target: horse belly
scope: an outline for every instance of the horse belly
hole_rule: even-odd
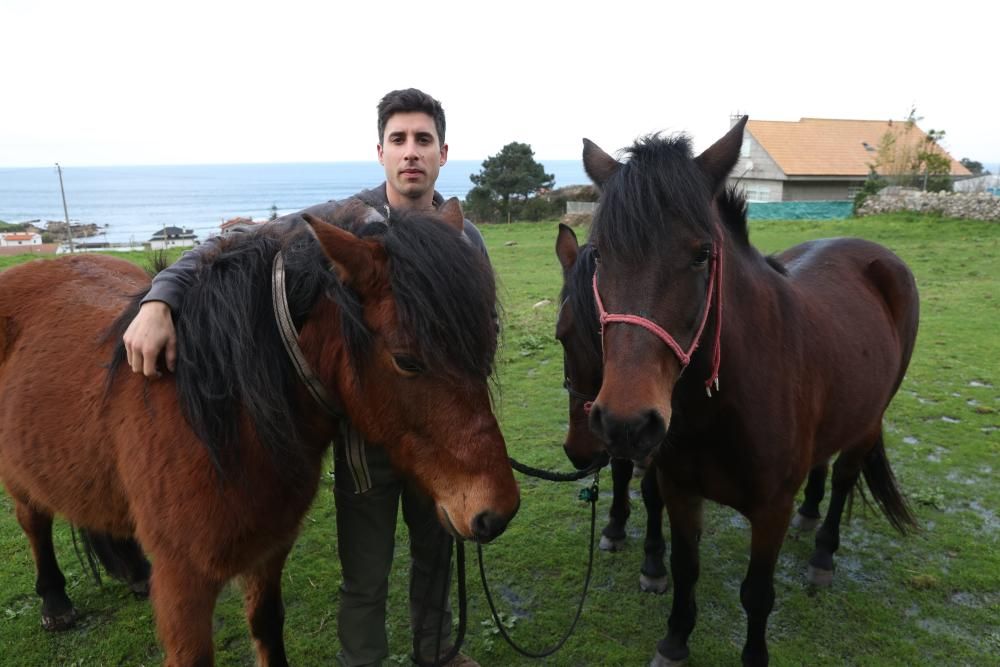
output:
[[[882,417],[907,368],[915,339],[918,305],[916,289],[911,274],[902,261],[882,246],[857,239],[844,239],[827,242],[818,253],[816,270],[802,272],[796,279],[807,306],[813,328],[805,337],[805,375],[813,379],[806,387],[815,417],[815,462],[825,460],[834,452],[871,437],[880,428]]]
[[[259,564],[276,549],[287,546],[297,536],[298,528],[318,488],[322,451],[318,451],[308,479],[297,479],[293,485],[279,476],[272,462],[249,433],[241,436],[240,469],[221,480],[201,441],[193,433],[176,406],[173,384],[160,381],[150,386],[147,396],[149,407],[143,418],[131,424],[117,424],[112,430],[121,452],[120,473],[129,498],[138,536],[145,549],[155,558],[183,559],[214,580],[224,581]]]

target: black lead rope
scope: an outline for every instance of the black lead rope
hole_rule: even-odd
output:
[[[594,473],[594,481],[590,488],[580,490],[580,499],[589,501],[591,505],[591,528],[589,558],[582,594],[576,613],[571,624],[561,639],[552,647],[539,651],[532,651],[524,648],[515,643],[506,630],[500,618],[492,597],[488,583],[483,562],[482,545],[477,545],[479,568],[484,591],[494,622],[500,634],[515,651],[528,658],[542,658],[550,656],[561,648],[573,633],[581,615],[584,603],[588,593],[591,580],[594,557],[594,549],[596,529],[596,504],[599,493],[599,466]],[[578,476],[571,479],[579,479]]]
[[[483,563],[482,544],[477,545],[479,568],[486,597],[495,623],[504,639],[518,652],[527,657],[534,658],[547,657],[560,649],[572,634],[580,617],[589,588],[592,572],[596,526],[596,504],[599,493],[599,472],[608,462],[608,456],[602,455],[586,469],[571,473],[558,473],[528,466],[510,458],[511,467],[524,474],[545,480],[558,482],[575,481],[594,474],[594,480],[591,486],[580,491],[580,499],[591,503],[591,529],[589,559],[582,595],[574,618],[568,630],[555,646],[540,653],[533,653],[518,646],[507,633],[500,620],[490,592]],[[420,644],[420,635],[427,612],[434,578],[433,573],[424,596],[424,602],[413,638],[413,661],[420,667],[442,667],[457,656],[464,641],[467,628],[467,594],[464,543],[456,539],[455,544],[459,607],[459,623],[454,644],[446,655],[440,656],[443,627],[439,620],[436,638],[435,650],[436,660],[426,661],[421,657]],[[448,586],[443,586],[440,610],[444,610]]]
[[[591,475],[596,475],[602,468],[608,464],[609,460],[607,454],[602,454],[586,469],[570,473],[561,473],[553,472],[525,465],[510,457],[509,462],[514,469],[524,474],[544,480],[558,482],[573,481],[577,481]]]

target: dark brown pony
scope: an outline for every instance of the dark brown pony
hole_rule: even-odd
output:
[[[741,150],[745,117],[714,145],[694,159],[687,138],[648,137],[632,145],[624,165],[585,140],[584,166],[602,192],[591,235],[599,256],[593,287],[603,327],[604,379],[590,416],[590,425],[614,455],[638,459],[656,448],[656,466],[671,526],[671,565],[674,593],[666,637],[659,642],[654,665],[675,664],[689,656],[688,639],[696,619],[695,595],[703,497],[733,507],[749,519],[752,531],[749,568],[739,594],[749,622],[742,658],[746,665],[767,664],[766,623],[774,601],[773,573],[800,484],[809,476],[803,515],[817,514],[829,461],[834,456],[831,500],[810,561],[811,578],[818,584],[830,582],[844,504],[862,474],[874,500],[900,532],[915,522],[889,468],[882,433],[882,418],[906,371],[918,331],[918,295],[913,276],[904,263],[888,249],[858,238],[810,241],[767,259],[749,243],[744,200],[724,186]]]
[[[601,386],[603,376],[599,322],[595,306],[591,284],[595,268],[593,246],[589,244],[580,247],[576,235],[570,227],[560,224],[556,244],[556,253],[563,270],[563,282],[555,335],[562,345],[564,353],[564,385],[569,394],[569,428],[563,448],[571,462],[580,469],[588,468],[596,454],[605,448],[588,427],[589,412]],[[652,466],[643,466],[641,493],[647,516],[643,562],[640,569],[640,589],[647,592],[664,593],[670,585],[664,561],[665,543],[662,529],[663,505],[657,486],[655,470]],[[637,465],[630,458],[612,458],[610,462],[612,474],[613,491],[608,523],[602,530],[599,546],[602,550],[617,551],[623,548],[626,541],[626,525],[631,512],[629,484]]]
[[[72,610],[51,544],[52,515],[62,514],[75,524],[123,539],[134,535],[153,559],[151,594],[167,665],[207,665],[213,663],[212,610],[221,587],[235,575],[243,578],[247,616],[260,665],[285,665],[280,577],[283,565],[319,484],[322,456],[343,417],[372,442],[383,443],[398,470],[418,483],[435,501],[441,522],[457,537],[487,542],[501,532],[518,507],[519,496],[490,400],[489,383],[495,349],[495,291],[492,273],[481,252],[464,239],[460,207],[452,200],[437,215],[393,213],[392,224],[362,224],[363,208],[339,208],[330,225],[313,217],[227,237],[200,268],[179,313],[177,374],[149,383],[126,369],[119,337],[138,306],[130,297],[149,285],[144,271],[126,262],[95,254],[32,262],[0,273],[0,472],[34,552],[44,619],[71,619]],[[282,277],[301,357],[328,396],[330,411],[321,409],[287,354],[272,307],[272,280]],[[280,255],[285,271],[274,270]]]

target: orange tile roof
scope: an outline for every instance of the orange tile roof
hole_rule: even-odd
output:
[[[747,130],[762,146],[787,176],[868,176],[869,166],[876,161],[878,147],[885,132],[894,131],[902,136],[907,121],[885,121],[803,118],[798,121],[763,121],[749,120]],[[969,176],[971,172],[949,155],[951,162],[951,175],[956,176]],[[915,142],[921,140],[927,135],[915,124],[909,133]],[[865,142],[871,147],[871,152],[865,148]]]
[[[36,235],[31,233],[15,232],[2,234],[7,241],[28,241],[32,240]]]

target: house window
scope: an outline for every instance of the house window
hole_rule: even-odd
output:
[[[863,186],[857,185],[849,186],[847,190],[847,198],[852,201],[860,192]]]
[[[769,187],[761,185],[751,185],[746,187],[746,196],[748,202],[767,202],[771,201],[770,196],[771,191]]]
[[[745,137],[742,143],[740,152],[740,156],[744,158],[749,158],[751,154],[751,141],[749,137]]]

